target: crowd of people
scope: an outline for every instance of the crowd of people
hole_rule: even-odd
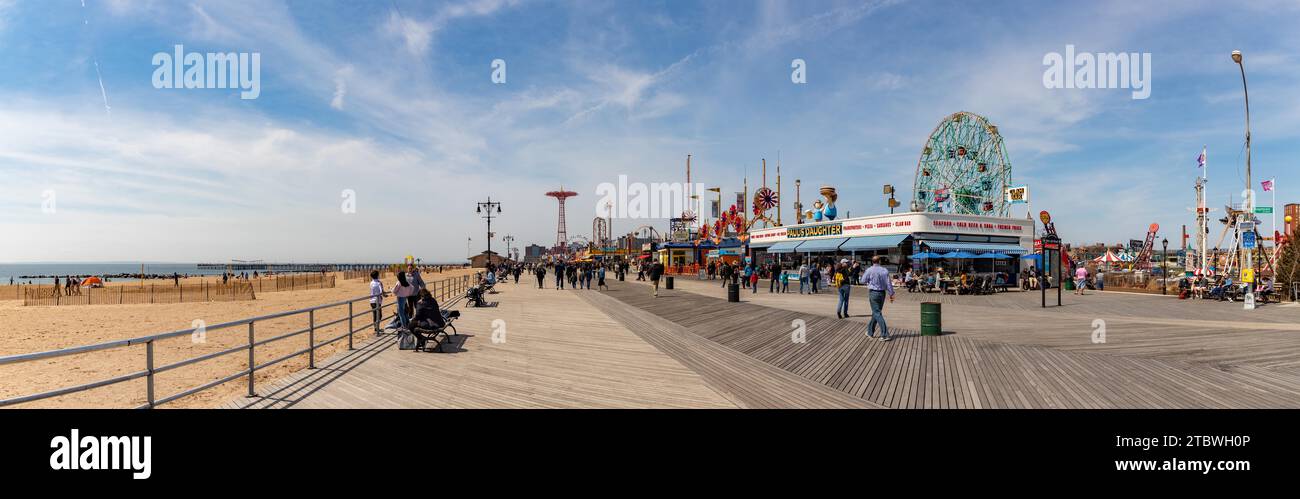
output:
[[[625,277],[631,266],[625,262],[565,261],[560,260],[552,262],[524,264],[537,280],[538,289],[544,289],[547,275],[553,276],[554,280],[553,288],[557,290],[567,289],[595,289],[599,290],[608,288],[606,281],[608,273],[613,272],[614,278],[621,279]],[[640,269],[637,280],[643,280],[645,269]]]
[[[1221,301],[1236,301],[1245,299],[1245,287],[1230,276],[1217,276],[1212,279],[1204,276],[1183,277],[1178,280],[1179,299],[1209,299]],[[1281,296],[1272,278],[1267,276],[1261,278],[1255,289],[1255,298],[1257,303],[1266,303],[1272,301],[1279,301]]]

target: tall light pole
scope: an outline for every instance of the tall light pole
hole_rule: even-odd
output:
[[[1239,215],[1238,229],[1240,232],[1243,222],[1253,219],[1254,194],[1252,189],[1251,168],[1251,139],[1248,89],[1244,68],[1242,53],[1238,50],[1234,50],[1231,54],[1231,58],[1239,67],[1243,84],[1243,92],[1245,100],[1245,111],[1246,169],[1245,182],[1247,198]],[[1245,247],[1244,237],[1238,237],[1239,249],[1243,259],[1241,269],[1251,268],[1251,282],[1247,284],[1247,293],[1253,295],[1247,298],[1253,298],[1254,284],[1254,272],[1252,252]]]
[[[509,259],[511,254],[511,245],[514,239],[512,235],[508,235],[502,238],[507,244],[507,249],[506,258]]]
[[[1167,294],[1167,282],[1168,276],[1167,272],[1168,264],[1167,256],[1168,238],[1163,238],[1162,243],[1162,294]]]
[[[487,202],[478,202],[476,210],[479,213],[483,213],[486,207],[486,215],[481,218],[487,219],[487,263],[491,265],[491,240],[493,236],[491,229],[491,223],[493,216],[493,210],[495,207],[495,213],[501,213],[500,202],[492,202],[489,195]]]

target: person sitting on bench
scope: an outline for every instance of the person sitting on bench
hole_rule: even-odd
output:
[[[424,289],[419,292],[419,299],[415,307],[415,315],[411,322],[410,329],[417,342],[415,350],[420,351],[424,350],[426,344],[431,338],[440,350],[443,342],[437,339],[437,335],[442,334],[445,339],[448,335],[445,330],[448,324],[436,300],[428,290]]]

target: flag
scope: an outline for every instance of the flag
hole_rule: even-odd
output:
[[[1268,192],[1272,191],[1274,186],[1273,184],[1273,180],[1269,179],[1271,180],[1266,180],[1261,182],[1262,187],[1264,192]]]
[[[1198,168],[1202,168],[1205,167],[1206,161],[1206,150],[1204,147],[1203,150],[1197,158]]]

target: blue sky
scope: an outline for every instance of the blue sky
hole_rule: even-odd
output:
[[[598,185],[624,175],[642,182],[684,181],[684,155],[693,154],[694,180],[736,192],[746,171],[756,185],[760,159],[781,157],[786,184],[837,186],[841,211],[859,215],[885,211],[880,184],[895,184],[906,206],[919,153],[931,129],[948,114],[963,110],[984,115],[1001,128],[1017,182],[1031,185],[1035,209],[1050,209],[1067,241],[1122,243],[1158,221],[1172,240],[1189,218],[1196,155],[1204,144],[1210,149],[1210,192],[1216,207],[1244,188],[1243,117],[1240,78],[1229,51],[1243,50],[1251,89],[1254,177],[1277,177],[1282,202],[1300,200],[1300,141],[1299,3],[1261,0],[1229,9],[1213,2],[703,1],[283,1],[85,0],[0,1],[0,261],[392,260],[411,253],[433,261],[464,257],[467,237],[480,249],[485,237],[473,203],[490,196],[505,203],[493,230],[524,243],[554,243],[555,205],[541,194],[562,185],[581,194],[569,203],[570,234],[589,234]],[[1153,62],[1151,98],[1134,101],[1127,90],[1043,88],[1043,56],[1071,44],[1086,52],[1150,52]],[[199,52],[260,52],[262,94],[253,101],[223,89],[154,89],[152,57],[178,44]],[[790,62],[807,60],[807,84],[790,83]],[[507,84],[492,84],[490,62],[507,61]],[[340,213],[343,189],[357,192],[357,213]],[[56,193],[56,213],[41,212],[42,192]],[[615,220],[615,234],[647,221]]]

